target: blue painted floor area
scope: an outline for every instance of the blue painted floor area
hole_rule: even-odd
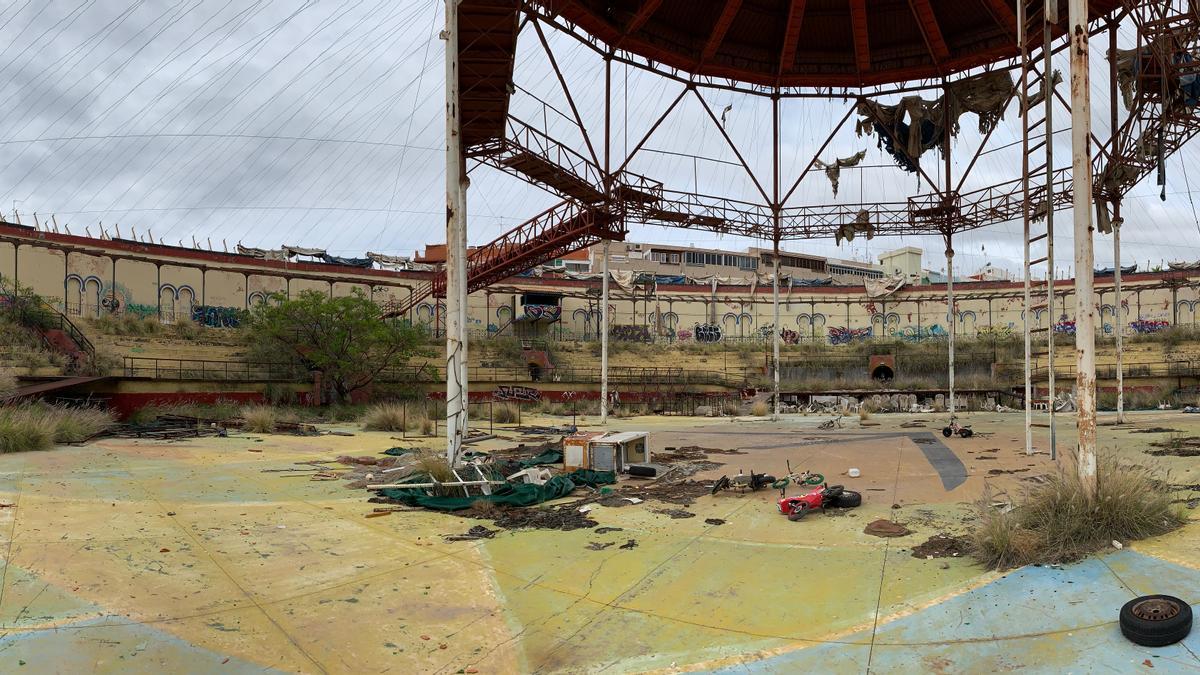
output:
[[[1200,672],[1200,628],[1195,628],[1184,641],[1167,647],[1150,649],[1136,645],[1123,638],[1116,620],[1121,605],[1135,596],[1153,593],[1173,594],[1194,605],[1200,602],[1200,571],[1132,551],[1125,550],[1060,568],[1028,567],[1017,570],[994,582],[892,622],[881,623],[873,635],[868,631],[842,638],[838,642],[804,648],[762,660],[739,664],[717,672],[785,673],[817,668],[830,672],[927,673],[993,672],[1016,670],[1035,673],[1158,672]],[[1154,670],[1143,662],[1149,660]]]

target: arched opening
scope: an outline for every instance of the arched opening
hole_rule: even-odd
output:
[[[874,380],[883,382],[892,380],[894,377],[894,371],[888,365],[882,364],[878,364],[874,369],[871,374],[872,379]]]

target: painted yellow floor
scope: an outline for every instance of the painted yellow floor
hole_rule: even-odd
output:
[[[998,579],[963,559],[919,560],[909,550],[937,531],[959,531],[985,484],[1015,490],[1022,473],[987,476],[992,468],[1048,469],[1049,457],[1019,453],[1020,415],[973,416],[982,438],[945,442],[968,470],[966,482],[947,491],[915,442],[899,426],[899,416],[878,415],[876,425],[818,433],[819,418],[796,416],[781,422],[646,418],[616,421],[613,427],[651,429],[654,449],[685,444],[744,449],[744,455],[713,456],[726,464],[711,474],[764,469],[782,473],[784,457],[865,492],[865,506],[840,517],[816,515],[794,524],[775,513],[775,492],[700,498],[691,508],[698,517],[677,520],[654,511],[661,503],[597,508],[590,515],[614,532],[507,531],[480,542],[444,542],[443,535],[463,532],[478,521],[416,511],[368,519],[364,492],[277,471],[307,460],[376,453],[394,445],[413,445],[379,433],[311,438],[271,436],[162,442],[107,440],[90,446],[0,457],[0,505],[0,552],[5,560],[0,589],[0,672],[262,672],[623,672],[712,668],[775,660],[808,648],[838,646],[854,667],[868,668],[877,630]],[[1195,570],[1200,540],[1193,525],[1167,539],[1138,544],[1139,551]],[[914,536],[881,540],[862,533],[869,520],[892,517],[910,523]],[[1154,436],[1105,427],[1101,441],[1133,454]],[[1200,420],[1177,413],[1135,416],[1139,426],[1162,424],[1200,434]],[[1175,483],[1200,483],[1197,458],[1164,458]],[[838,476],[850,466],[862,468],[861,480]],[[592,551],[592,542],[617,544]]]

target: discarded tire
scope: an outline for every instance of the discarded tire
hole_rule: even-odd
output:
[[[841,485],[834,485],[826,487],[825,494],[828,499],[837,500],[844,492],[844,487]]]
[[[1120,609],[1119,622],[1123,635],[1132,642],[1143,646],[1156,647],[1169,645],[1181,640],[1189,634],[1192,624],[1192,611],[1190,606],[1182,600],[1169,595],[1150,595],[1139,597],[1129,601]]]
[[[847,490],[845,491],[836,498],[835,505],[839,508],[852,508],[860,506],[862,502],[862,497],[859,492]]]
[[[658,472],[657,467],[639,464],[630,464],[627,468],[627,472],[630,476],[645,477],[655,477]]]
[[[788,516],[789,521],[797,521],[804,518],[808,510],[808,506],[803,503],[799,503],[794,507],[792,512]]]

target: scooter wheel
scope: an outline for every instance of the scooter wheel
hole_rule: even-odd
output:
[[[973,431],[970,429],[963,429],[960,433],[961,437],[966,438],[970,437],[973,435]]]
[[[953,432],[953,430],[949,427],[945,427],[942,431],[943,436],[948,438],[952,436]]]
[[[804,518],[808,510],[807,504],[801,503],[796,505],[788,516],[788,520],[793,522],[798,521]]]

